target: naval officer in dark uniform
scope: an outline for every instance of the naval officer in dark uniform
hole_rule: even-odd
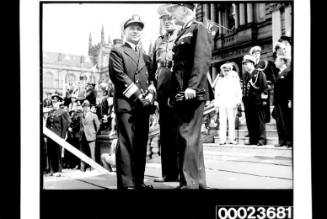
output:
[[[263,101],[264,105],[265,118],[265,122],[269,124],[271,116],[270,109],[270,100],[272,95],[273,87],[274,84],[276,79],[276,73],[278,72],[273,61],[267,60],[262,59],[261,56],[262,50],[260,46],[254,46],[249,50],[250,55],[254,56],[256,63],[255,67],[260,71],[265,72],[268,88],[266,95],[266,100]]]
[[[154,180],[156,182],[161,182],[178,181],[178,177],[179,173],[178,169],[177,150],[177,119],[173,108],[168,105],[168,99],[171,95],[171,81],[172,53],[172,49],[174,45],[174,42],[177,36],[178,29],[172,17],[166,9],[165,11],[165,4],[157,9],[165,31],[164,35],[159,36],[154,45],[153,54],[153,73],[156,79],[157,99],[159,106],[160,139],[161,157],[162,177]]]
[[[203,118],[203,114],[205,103],[209,98],[209,89],[206,75],[209,70],[209,65],[211,58],[211,36],[202,22],[195,21],[194,6],[193,4],[180,3],[171,5],[166,9],[176,18],[176,24],[183,26],[175,41],[173,60],[172,89],[172,98],[184,94],[183,100],[178,103],[176,97],[176,111],[178,119],[178,145],[179,149],[180,189],[201,189],[206,188],[206,181],[203,151],[203,146],[201,140],[201,126]],[[204,91],[201,96],[199,91]]]
[[[262,94],[267,92],[268,87],[266,79],[266,75],[261,71],[255,68],[255,58],[251,55],[245,55],[243,59],[243,65],[245,72],[243,75],[243,102],[244,104],[246,121],[249,134],[249,142],[246,144],[252,145],[256,145],[261,146],[266,144],[265,118],[265,110],[262,97]]]
[[[153,82],[153,78],[150,73],[149,69],[151,65],[150,58],[145,55],[139,45],[144,24],[136,14],[124,23],[124,33],[127,41],[121,46],[111,50],[109,61],[109,71],[110,77],[115,87],[114,100],[114,107],[116,114],[118,140],[116,154],[117,185],[118,189],[147,189],[152,187],[143,183],[146,159],[146,154],[149,126],[149,107],[153,102],[154,96],[156,91]]]

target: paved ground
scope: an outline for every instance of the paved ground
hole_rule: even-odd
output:
[[[204,151],[207,182],[208,187],[212,189],[292,189],[292,162],[291,158],[285,157],[243,156],[235,156],[220,154],[216,152]],[[44,189],[116,189],[116,178],[115,173],[105,174],[99,174],[96,170],[83,172],[76,170],[64,169],[63,173],[61,177],[48,176],[44,176]],[[164,183],[154,183],[153,179],[161,176],[160,156],[147,161],[145,176],[145,183],[153,185],[157,189],[172,189],[178,185],[178,182]]]

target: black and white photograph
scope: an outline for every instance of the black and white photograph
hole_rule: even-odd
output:
[[[296,127],[300,124],[295,115],[300,94],[295,93],[296,78],[304,75],[295,54],[302,51],[295,48],[294,16],[297,12],[294,1],[279,1],[141,2],[81,2],[39,1],[38,6],[39,18],[38,73],[32,77],[37,79],[38,91],[34,95],[38,102],[33,107],[38,116],[33,125],[39,137],[33,140],[39,144],[33,156],[38,166],[34,168],[35,183],[39,184],[41,214],[44,210],[42,200],[51,200],[43,195],[64,192],[92,192],[109,194],[115,190],[115,196],[122,194],[159,194],[172,192],[179,197],[194,192],[213,194],[217,191],[235,195],[235,191],[262,192],[261,199],[265,198],[265,192],[278,196],[279,192],[284,193],[276,203],[266,200],[262,203],[251,201],[245,205],[245,213],[241,215],[241,203],[218,201],[212,209],[209,218],[249,218],[252,203],[257,218],[296,218],[293,211],[296,182],[295,166],[302,161],[295,151],[300,149],[311,150],[308,140],[299,140]],[[208,218],[207,212],[198,218]],[[98,218],[95,211],[91,218]],[[235,216],[230,211],[235,210]]]

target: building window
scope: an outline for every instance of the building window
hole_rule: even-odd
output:
[[[75,84],[76,80],[76,76],[72,73],[68,73],[70,74],[67,74],[65,80],[66,84]]]
[[[227,19],[228,19],[227,23],[228,25],[228,29],[233,30],[235,26],[235,21],[236,15],[235,17],[236,12],[235,11],[235,6],[234,8],[232,4],[231,7],[230,5],[227,9],[228,16]]]
[[[52,88],[53,86],[53,73],[51,72],[46,72],[44,75],[43,82],[43,86],[46,88]]]
[[[280,7],[279,11],[280,10],[281,29],[281,35],[285,35],[286,30],[285,25],[285,11],[284,7]]]

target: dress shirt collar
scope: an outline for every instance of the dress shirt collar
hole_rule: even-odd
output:
[[[126,43],[128,43],[135,52],[135,49],[137,45],[136,45],[133,43],[126,41]]]

